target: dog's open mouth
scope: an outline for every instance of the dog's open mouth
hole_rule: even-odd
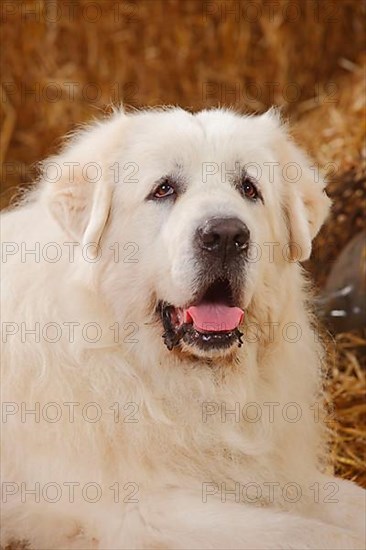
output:
[[[237,341],[239,346],[243,343],[241,338],[242,334],[239,329],[245,312],[235,305],[232,288],[228,279],[218,279],[206,289],[199,300],[186,308],[173,306],[165,302],[160,302],[159,309],[165,331],[163,335],[165,345],[170,351],[182,341],[190,345],[194,345],[204,350],[221,349],[229,348]]]

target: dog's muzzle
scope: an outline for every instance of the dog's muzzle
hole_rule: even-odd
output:
[[[192,295],[192,301],[185,306],[179,307],[160,300],[158,310],[164,329],[164,342],[169,350],[177,346],[182,342],[198,348],[202,351],[223,350],[228,349],[236,343],[242,345],[242,334],[239,329],[244,316],[244,312],[240,305],[242,298],[242,286],[246,260],[250,242],[250,232],[246,225],[238,218],[230,217],[218,217],[205,220],[195,231],[193,244],[198,267],[194,291]]]

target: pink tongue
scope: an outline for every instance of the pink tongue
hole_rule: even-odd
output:
[[[189,322],[193,319],[194,328],[202,332],[211,332],[230,331],[239,326],[244,314],[243,310],[237,307],[230,307],[224,304],[215,304],[205,303],[196,306],[192,306],[185,310],[184,311],[184,322]]]

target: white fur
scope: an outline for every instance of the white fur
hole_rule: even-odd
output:
[[[35,548],[166,549],[339,549],[364,548],[364,492],[354,484],[327,476],[325,435],[320,405],[323,352],[305,305],[307,294],[301,266],[294,260],[309,257],[312,241],[329,210],[322,180],[317,181],[308,160],[291,141],[274,112],[247,118],[225,110],[204,111],[194,115],[177,108],[126,114],[118,111],[109,119],[78,132],[60,154],[43,164],[44,174],[36,188],[20,206],[2,215],[3,265],[2,314],[4,334],[2,388],[4,403],[2,465],[3,482],[19,484],[4,486],[2,543],[14,538],[28,539]],[[244,347],[206,355],[190,349],[168,351],[162,342],[162,325],[156,320],[155,307],[160,298],[181,307],[191,299],[198,268],[192,244],[195,229],[202,220],[221,214],[238,217],[246,223],[262,257],[250,263],[242,287],[242,305],[245,309],[244,331],[249,330]],[[239,195],[225,172],[234,169],[235,163],[248,164],[248,172],[258,179],[266,204],[253,204]],[[145,200],[161,177],[178,171],[188,189],[174,204]],[[51,503],[41,493],[40,502],[21,492],[21,482],[28,490],[38,482],[43,490],[47,483],[57,483],[63,490],[59,502]],[[62,416],[55,424],[48,420],[57,408],[40,415],[39,422],[14,410],[24,402],[28,409],[54,402],[61,408]],[[250,403],[263,414],[256,423],[229,413],[222,418],[222,410],[244,409]],[[87,502],[80,490],[89,482],[98,483],[103,494],[97,503]],[[103,415],[95,424],[82,417],[81,407],[96,402]],[[88,323],[98,323],[103,333],[97,342],[86,341],[81,329]],[[301,327],[301,337],[293,344],[282,336],[289,322]],[[53,263],[42,257],[51,241],[62,249],[61,259]],[[250,482],[261,490],[261,498],[251,502],[243,498],[243,487]],[[293,402],[302,413],[298,422],[290,422],[281,412]],[[30,249],[39,243],[40,261],[21,257],[22,242]],[[41,334],[47,323],[58,323],[62,333],[58,342],[50,342],[54,333]],[[292,503],[282,495],[288,485],[301,488],[301,498]],[[291,161],[301,168],[301,177],[294,183],[283,168]],[[91,241],[100,243],[101,259],[91,247],[87,262],[80,251]],[[92,171],[82,170],[87,163],[96,163],[101,172],[94,183]],[[23,332],[40,323],[40,342]],[[77,482],[74,503],[70,503],[66,482]],[[73,263],[66,242],[78,242]],[[240,503],[231,496],[224,491],[240,487]],[[78,402],[73,423],[68,414],[70,402]],[[253,326],[262,333],[257,341],[248,337]],[[112,485],[119,482],[119,502],[114,502]],[[281,492],[270,497],[269,484],[274,482]],[[73,343],[66,327],[77,322]],[[116,342],[112,326],[119,322],[120,335]],[[123,502],[137,488],[136,502]],[[119,243],[120,258],[116,261],[114,243]],[[291,240],[289,259],[282,252]],[[275,404],[273,420],[269,415],[269,403]],[[70,178],[70,162],[79,163]],[[277,243],[270,258],[268,243]],[[205,179],[202,169],[216,172]],[[271,335],[267,323],[277,323]],[[329,501],[333,489],[338,503]],[[116,402],[121,414],[115,422]]]

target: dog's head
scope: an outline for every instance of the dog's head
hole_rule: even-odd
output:
[[[311,241],[317,233],[328,211],[329,201],[324,191],[324,182],[305,156],[292,142],[276,114],[269,112],[261,116],[241,116],[225,110],[213,110],[192,114],[179,109],[141,112],[129,115],[117,112],[110,120],[79,134],[57,160],[62,176],[49,189],[47,195],[51,210],[67,233],[80,243],[96,242],[100,247],[101,256],[93,267],[98,275],[98,290],[113,309],[117,320],[146,325],[168,350],[179,350],[186,354],[209,357],[231,354],[242,344],[241,327],[247,316],[255,315],[255,308],[263,308],[269,292],[275,294],[283,282],[283,273],[297,261],[307,259],[311,251]]]

